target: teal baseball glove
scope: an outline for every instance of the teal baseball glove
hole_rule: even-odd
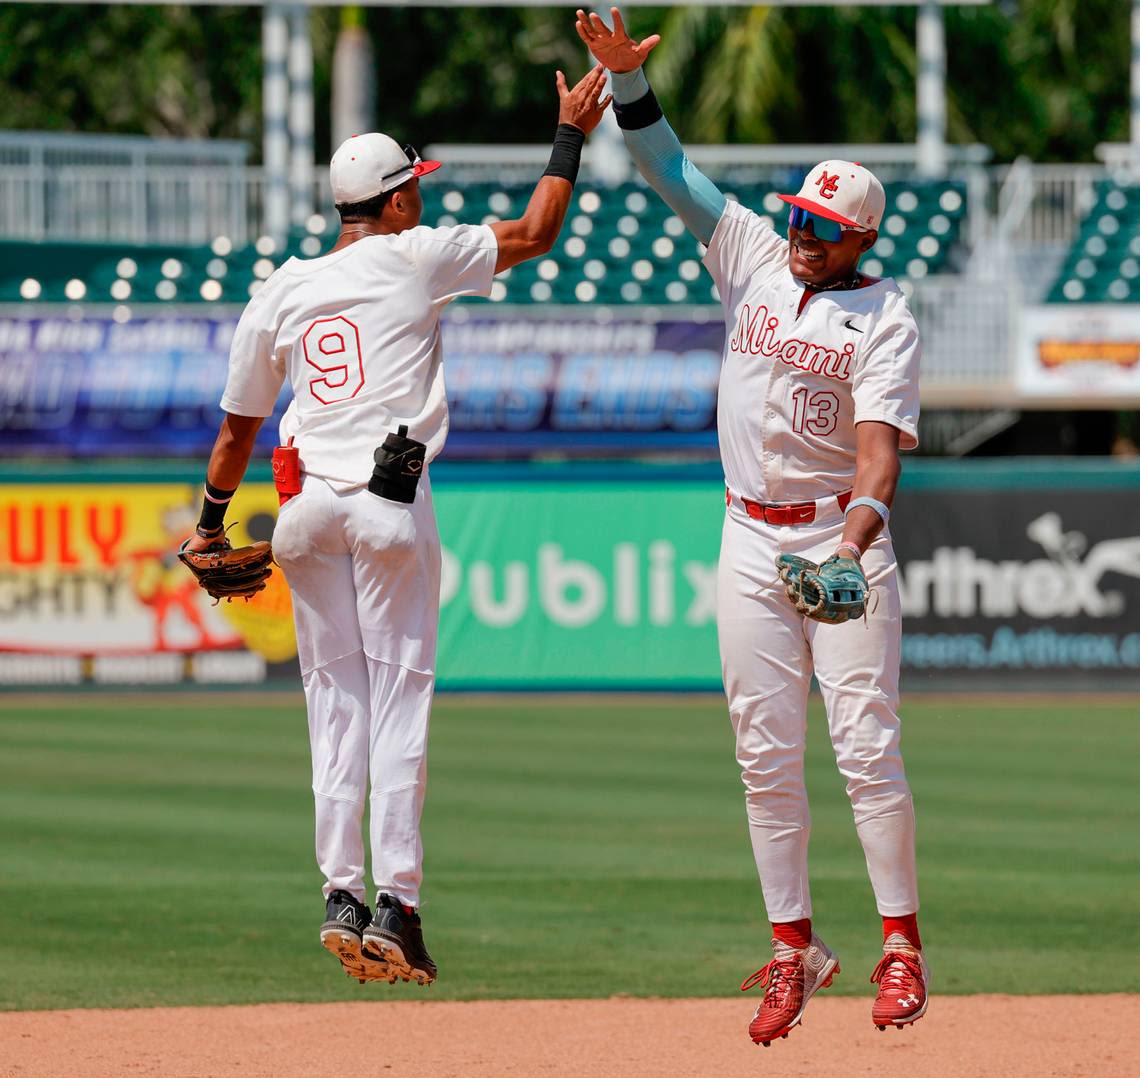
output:
[[[776,567],[787,594],[793,605],[803,616],[828,624],[839,624],[864,616],[868,595],[868,584],[859,560],[834,554],[819,565],[801,557],[785,554],[776,558]]]

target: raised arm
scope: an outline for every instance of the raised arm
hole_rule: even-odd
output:
[[[715,184],[688,159],[677,137],[665,119],[642,69],[645,59],[660,40],[659,35],[653,35],[636,44],[627,34],[619,9],[611,8],[614,29],[608,28],[597,14],[577,10],[576,30],[597,60],[612,72],[616,116],[628,148],[641,174],[681,219],[696,238],[708,245],[727,201]]]
[[[521,218],[492,224],[499,246],[495,272],[500,272],[528,259],[550,252],[562,226],[576,180],[582,147],[587,135],[596,127],[612,98],[598,99],[606,81],[604,67],[599,63],[572,89],[568,89],[562,71],[556,72],[556,83],[560,99],[559,120],[550,161]]]

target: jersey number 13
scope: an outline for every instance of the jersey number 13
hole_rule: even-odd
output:
[[[840,402],[837,394],[824,390],[811,392],[805,386],[793,391],[793,431],[801,434],[806,432],[819,436],[826,436],[834,431],[838,422]]]

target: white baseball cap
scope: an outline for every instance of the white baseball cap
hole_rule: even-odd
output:
[[[871,172],[860,164],[841,160],[827,160],[813,167],[804,180],[798,195],[778,195],[782,201],[828,219],[853,227],[875,230],[879,227],[885,208],[886,200],[882,184]]]
[[[431,173],[441,166],[441,162],[421,160],[416,150],[410,146],[402,146],[386,135],[377,131],[353,136],[343,142],[333,155],[330,164],[330,180],[334,204],[339,205],[357,203],[398,187],[410,179]]]

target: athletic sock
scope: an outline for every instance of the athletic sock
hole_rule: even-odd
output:
[[[774,937],[782,943],[800,950],[809,946],[812,934],[812,923],[810,918],[804,918],[797,921],[771,924]]]
[[[898,933],[904,936],[909,943],[915,948],[921,950],[922,946],[917,923],[917,913],[896,917],[882,916],[883,923],[884,941],[893,933]]]

